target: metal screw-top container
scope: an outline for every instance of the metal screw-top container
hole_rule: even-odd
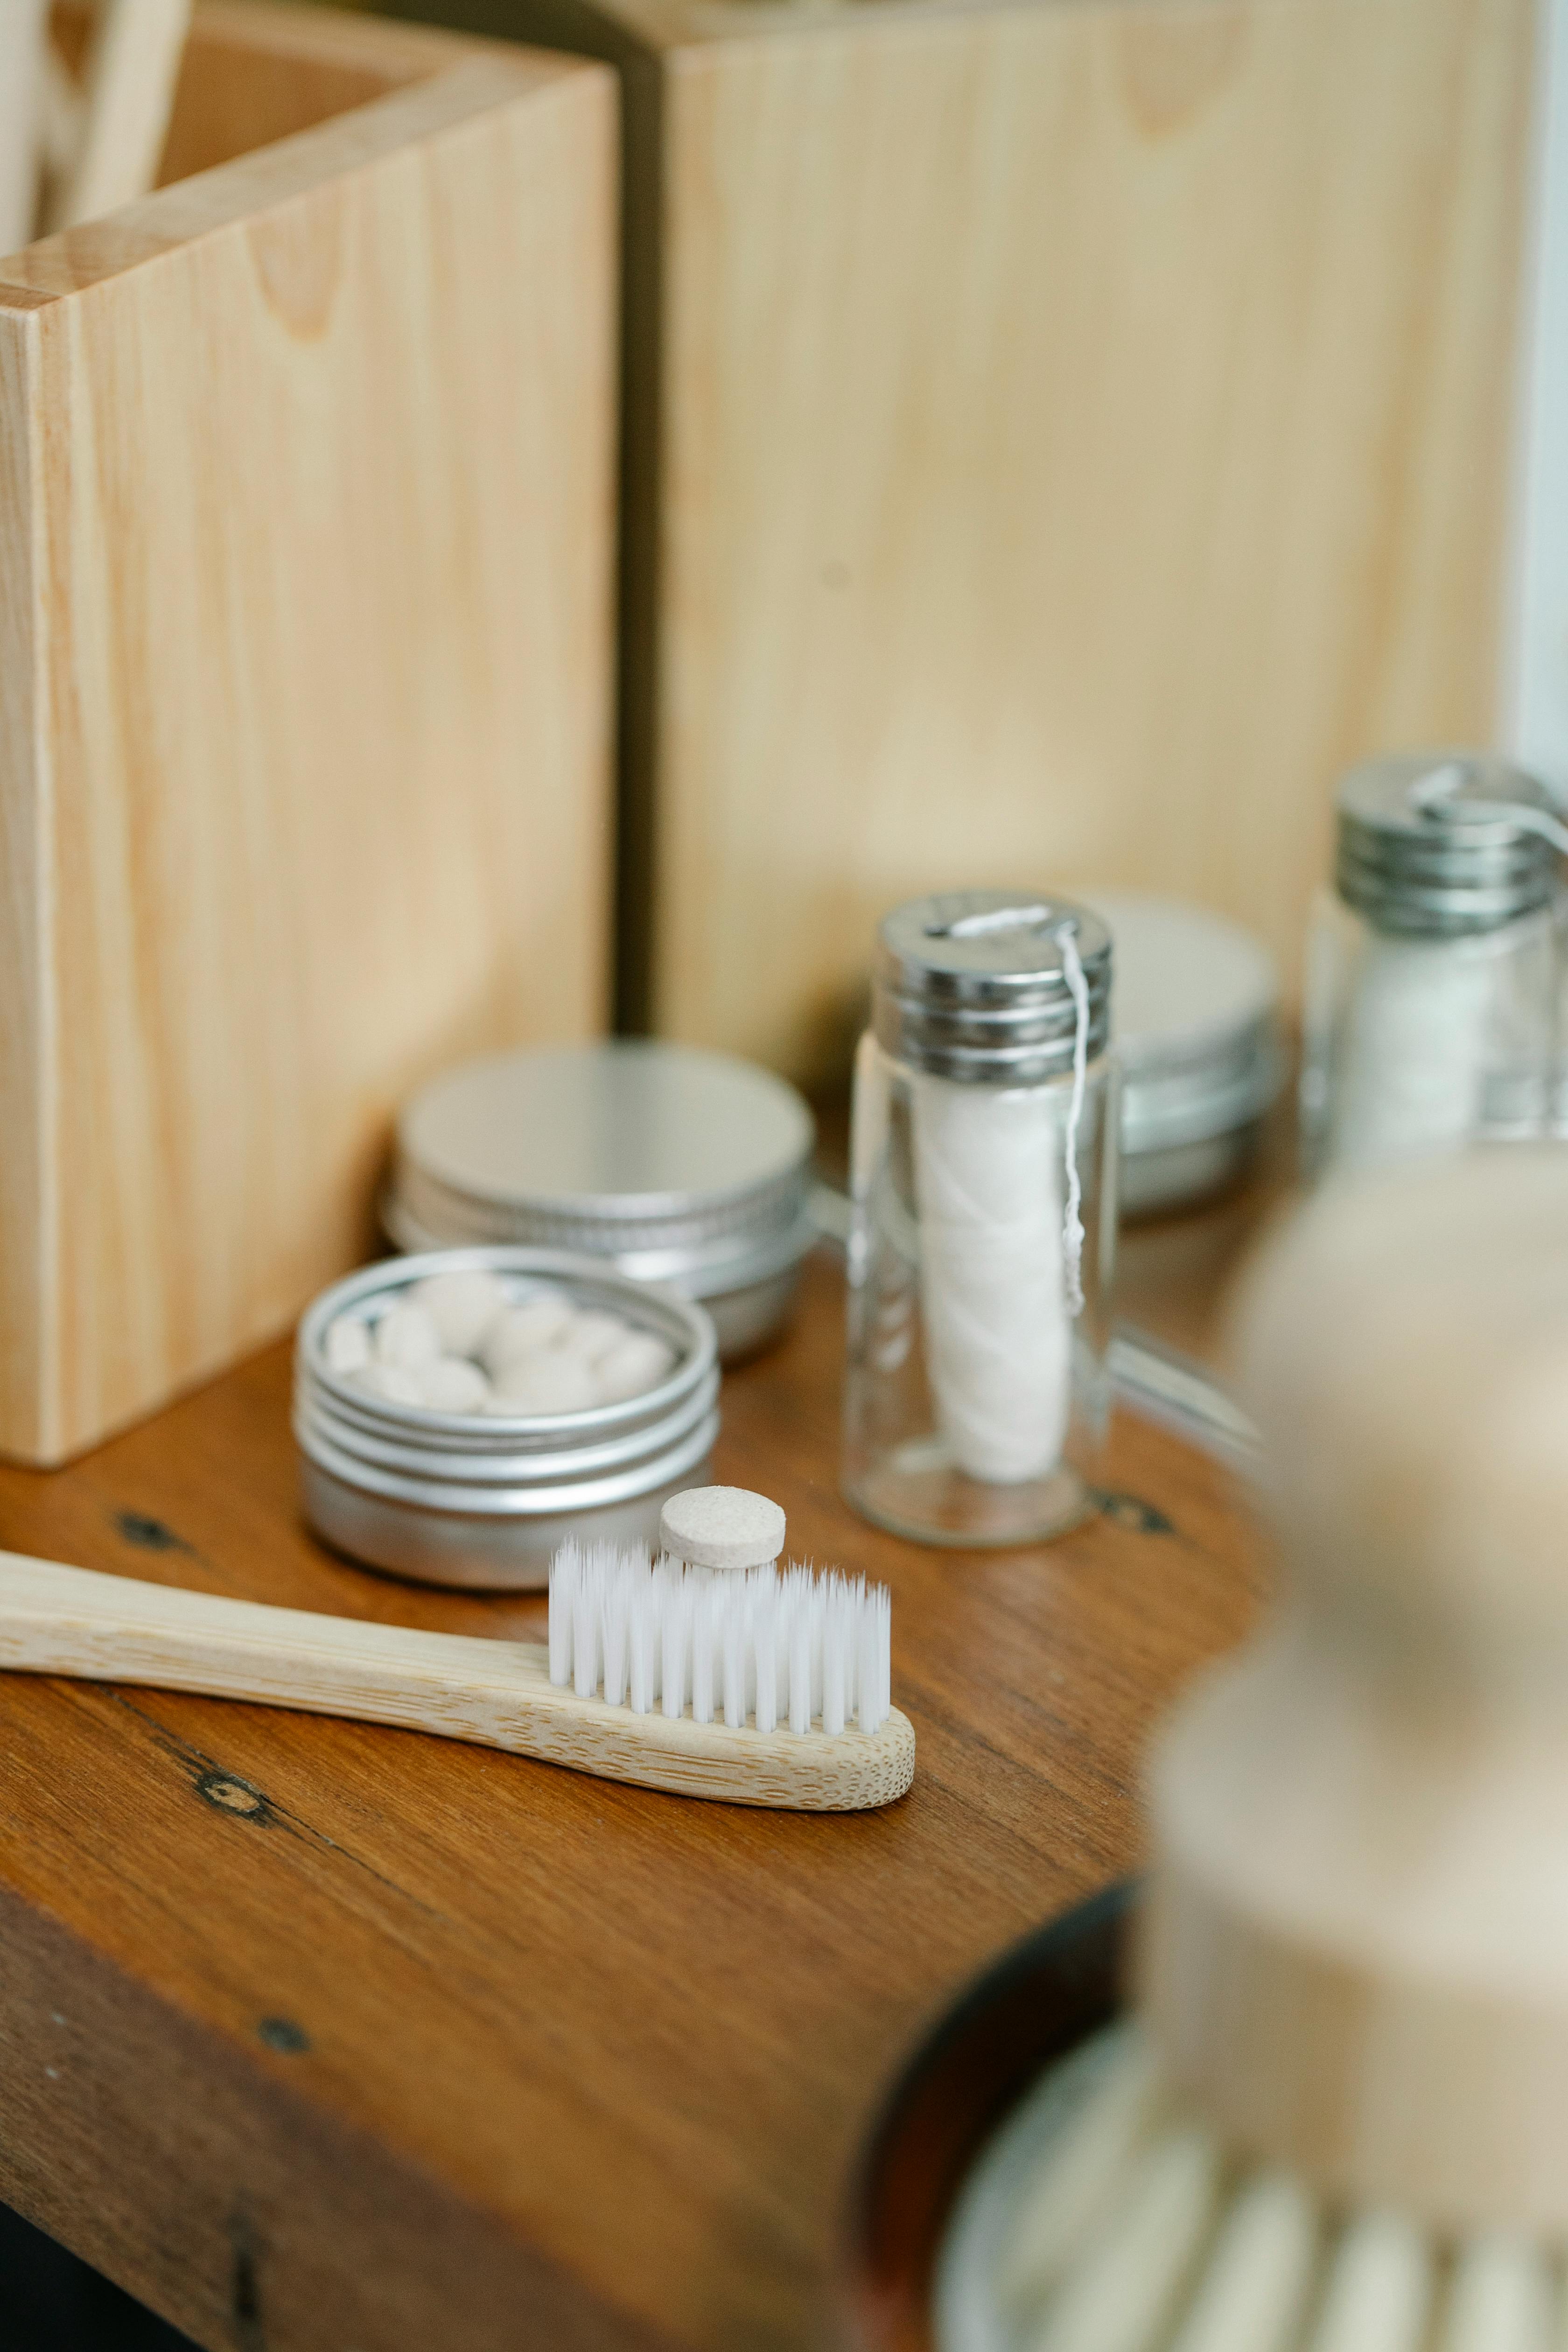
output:
[[[1551,1134],[1559,1047],[1562,930],[1560,852],[1568,836],[1555,799],[1539,780],[1500,757],[1459,751],[1379,759],[1352,770],[1339,789],[1335,892],[1322,896],[1314,918],[1308,961],[1300,1115],[1309,1172],[1375,1167],[1454,1150],[1479,1139]]]
[[[852,1139],[849,1328],[843,1478],[846,1496],[871,1519],[918,1539],[960,1546],[1031,1542],[1069,1525],[1088,1510],[1109,1402],[1104,1302],[1115,1239],[1116,1102],[1109,1056],[1111,947],[1107,929],[1088,908],[1040,894],[994,889],[942,893],[897,908],[879,927],[870,1026],[858,1054]]]
[[[493,1590],[544,1587],[553,1552],[567,1538],[657,1545],[664,1503],[686,1487],[704,1484],[719,1424],[716,1336],[710,1318],[697,1304],[621,1276],[601,1263],[551,1252],[487,1247],[405,1257],[368,1266],[319,1296],[301,1321],[296,1341],[294,1416],[307,1519],[328,1543],[356,1559],[416,1580]],[[451,1413],[391,1402],[331,1367],[327,1334],[344,1318],[363,1320],[370,1328],[416,1284],[432,1276],[474,1273],[496,1276],[514,1305],[549,1286],[584,1309],[608,1311],[657,1336],[673,1354],[673,1368],[657,1387],[621,1402],[563,1413]]]
[[[797,1090],[769,1072],[730,1055],[658,1041],[606,1041],[581,1046],[527,1050],[473,1061],[444,1074],[416,1094],[399,1116],[394,1172],[382,1213],[390,1238],[405,1250],[478,1244],[538,1246],[597,1257],[635,1279],[669,1284],[712,1313],[726,1360],[748,1352],[774,1334],[789,1311],[802,1259],[817,1237],[809,1209],[815,1121]]]
[[[1079,1011],[1068,979],[1064,937],[1076,946],[1089,1000],[1088,1057],[1098,1060],[1109,1037],[1111,948],[1109,931],[1093,913],[1067,900],[993,888],[937,894],[898,908],[880,925],[874,978],[872,1024],[877,1040],[895,1061],[963,1083],[1030,1085],[1072,1069]]]
[[[1400,756],[1368,761],[1351,771],[1339,789],[1336,885],[1341,899],[1382,930],[1427,938],[1488,931],[1547,904],[1555,891],[1559,850],[1539,825],[1562,822],[1556,802],[1542,782],[1500,756],[1465,753]]]

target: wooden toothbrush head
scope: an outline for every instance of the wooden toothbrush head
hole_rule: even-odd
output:
[[[1506,2225],[1568,2238],[1568,1154],[1516,1147],[1324,1192],[1272,1246],[1245,1292],[1234,1335],[1241,1392],[1265,1437],[1261,1500],[1279,1562],[1277,1591],[1259,1633],[1189,1696],[1157,1744],[1150,1778],[1153,1862],[1138,1961],[1138,1993],[1172,2073],[1237,2147],[1292,2166],[1347,2204],[1396,2207],[1442,2231]]]

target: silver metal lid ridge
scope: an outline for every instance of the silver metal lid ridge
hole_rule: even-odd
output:
[[[715,1052],[652,1040],[616,1040],[573,1047],[534,1047],[481,1058],[440,1074],[403,1107],[385,1225],[401,1244],[425,1237],[438,1244],[513,1244],[601,1256],[644,1278],[669,1279],[702,1296],[759,1278],[799,1259],[812,1244],[808,1208],[815,1129],[809,1108],[795,1088],[767,1070]]]
[[[1499,755],[1442,751],[1372,760],[1350,771],[1339,787],[1336,886],[1341,898],[1383,930],[1415,936],[1459,936],[1490,930],[1547,904],[1555,889],[1559,851],[1529,820],[1561,820],[1562,813],[1548,788],[1531,773]]]
[[[938,1076],[986,1085],[1028,1085],[1071,1075],[1079,1017],[1063,950],[1064,936],[1071,939],[1082,965],[1089,1009],[1088,1059],[1094,1061],[1109,1041],[1112,950],[1110,932],[1089,908],[1044,893],[985,888],[936,894],[899,906],[879,925],[873,983],[872,1025],[880,1045],[895,1059]]]

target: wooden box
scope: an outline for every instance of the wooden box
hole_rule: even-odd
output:
[[[605,1017],[609,861],[616,162],[616,90],[604,68],[309,11],[216,4],[197,14],[159,194],[0,263],[0,1452],[52,1464],[279,1330],[315,1288],[365,1254],[391,1108],[410,1086],[452,1056],[511,1040],[592,1034]]]
[[[1309,895],[1328,868],[1331,784],[1344,763],[1376,748],[1505,731],[1504,636],[1517,621],[1509,524],[1519,425],[1522,255],[1531,236],[1538,0],[850,0],[824,8],[748,0],[399,0],[403,6],[614,58],[623,66],[628,158],[627,794],[648,835],[629,911],[651,917],[642,1010],[669,1034],[755,1054],[808,1079],[844,1053],[880,913],[908,894],[975,882],[1100,883],[1189,894],[1253,924],[1296,973]]]

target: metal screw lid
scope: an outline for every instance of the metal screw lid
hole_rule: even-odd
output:
[[[1531,773],[1498,755],[1443,751],[1370,760],[1349,772],[1339,788],[1336,884],[1341,898],[1383,930],[1410,935],[1457,936],[1490,930],[1545,904],[1552,895],[1563,833],[1562,813],[1548,788]]]
[[[951,1079],[992,1085],[1029,1085],[1071,1073],[1079,1016],[1062,945],[1070,937],[1083,969],[1089,1008],[1087,1052],[1091,1062],[1105,1050],[1110,1030],[1111,943],[1108,929],[1089,908],[1029,890],[973,889],[931,895],[900,906],[879,926],[873,988],[873,1027],[879,1043],[896,1060]]]
[[[401,1110],[388,1225],[399,1238],[428,1235],[435,1244],[507,1243],[612,1257],[626,1272],[693,1288],[703,1296],[777,1272],[811,1245],[807,1205],[815,1125],[804,1098],[775,1075],[726,1055],[652,1040],[611,1040],[581,1046],[528,1048],[465,1063],[430,1081]]]

